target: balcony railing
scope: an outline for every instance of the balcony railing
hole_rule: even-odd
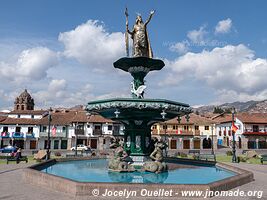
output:
[[[193,131],[181,130],[166,130],[166,134],[175,135],[194,135]],[[164,135],[165,134],[165,130],[160,130],[160,134],[162,135],[163,134]]]
[[[50,132],[50,137],[66,137],[67,133],[66,135],[66,132],[56,132],[56,134],[52,134],[52,132]],[[42,137],[48,137],[48,132],[40,132],[39,136]]]
[[[75,134],[78,135],[85,135],[85,131],[82,129],[75,129]]]
[[[13,138],[24,138],[24,133],[20,132],[13,132],[12,135]]]
[[[93,135],[102,135],[102,130],[97,130],[99,129],[93,131]]]

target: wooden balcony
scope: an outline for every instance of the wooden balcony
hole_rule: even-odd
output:
[[[102,135],[102,130],[97,130],[99,129],[93,131],[93,135]]]
[[[84,135],[85,133],[86,132],[82,129],[75,129],[75,135]]]

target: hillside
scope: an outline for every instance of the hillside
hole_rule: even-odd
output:
[[[239,101],[231,103],[226,103],[219,105],[212,105],[202,106],[194,109],[194,111],[199,111],[197,112],[201,113],[213,112],[215,106],[219,107],[223,109],[230,108],[234,107],[238,112],[242,112],[257,113],[267,113],[267,100],[262,100],[264,101],[255,101],[239,102]]]

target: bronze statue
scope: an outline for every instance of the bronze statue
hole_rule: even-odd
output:
[[[155,173],[159,173],[163,172],[167,170],[167,166],[165,162],[163,162],[163,149],[166,148],[166,144],[162,141],[156,141],[154,151],[150,154],[150,158],[154,161],[149,161],[145,162],[143,167],[145,171],[153,172]]]
[[[137,15],[136,19],[135,24],[132,31],[129,30],[128,25],[128,14],[127,7],[125,11],[126,19],[126,48],[127,56],[129,56],[128,41],[128,34],[130,34],[132,39],[133,39],[133,49],[132,53],[133,57],[146,57],[151,58],[154,56],[153,55],[147,31],[147,25],[150,21],[155,11],[151,11],[149,17],[145,23],[144,24],[140,14]]]

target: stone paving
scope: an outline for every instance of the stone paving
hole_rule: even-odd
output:
[[[57,192],[39,187],[32,185],[24,183],[22,179],[22,169],[30,165],[28,164],[21,163],[19,164],[10,164],[8,165],[4,164],[0,164],[0,199],[7,200],[77,200],[84,200],[95,199],[99,200],[119,199],[125,199],[125,197],[121,198],[115,197],[76,197],[70,196],[66,194]],[[233,189],[232,191],[241,190],[245,192],[250,191],[258,190],[263,191],[263,195],[261,199],[267,200],[267,165],[261,165],[245,164],[230,164],[246,170],[252,171],[254,174],[255,181]],[[224,199],[231,200],[229,199],[242,200],[251,200],[260,199],[255,196],[253,197],[214,197],[209,199],[214,199],[219,200]],[[128,199],[156,199],[155,197],[151,198],[140,198],[134,197]],[[191,200],[187,197],[178,199],[186,199]],[[171,198],[156,198],[159,199],[171,199]],[[203,198],[190,198],[193,199],[205,199]],[[172,198],[177,199],[179,198]]]

